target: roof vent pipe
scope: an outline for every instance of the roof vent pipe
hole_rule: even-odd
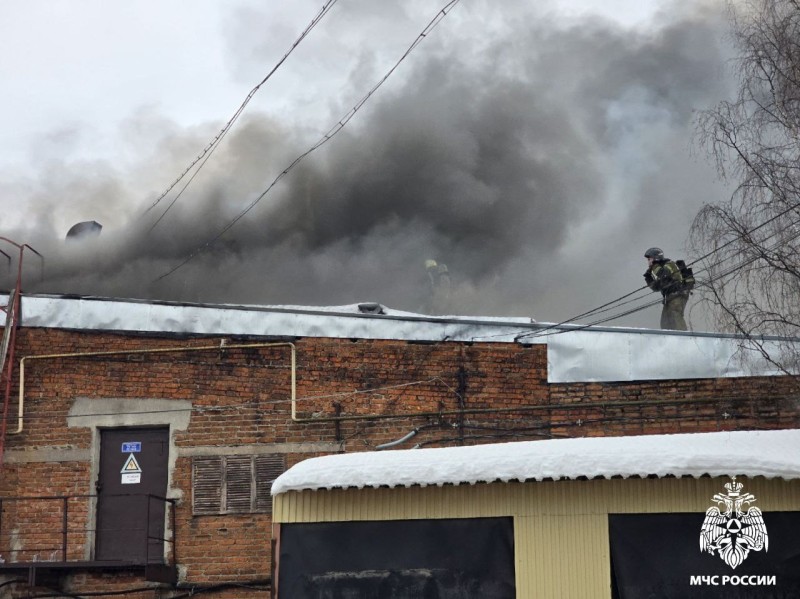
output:
[[[76,241],[98,236],[102,229],[102,225],[96,221],[92,220],[77,223],[70,228],[66,235],[66,240],[71,241]]]
[[[358,304],[358,309],[360,313],[371,314],[385,314],[384,308],[381,304],[373,302],[367,302]]]

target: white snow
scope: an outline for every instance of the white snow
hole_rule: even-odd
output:
[[[296,465],[277,478],[272,487],[273,495],[295,490],[331,488],[460,484],[474,484],[480,482],[588,478],[667,476],[759,476],[788,479],[800,478],[800,430],[747,431],[616,437],[598,437],[519,442],[464,447],[417,449],[341,454],[308,459]]]

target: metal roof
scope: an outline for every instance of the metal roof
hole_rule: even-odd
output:
[[[549,383],[570,382],[688,379],[783,374],[759,354],[745,356],[738,351],[741,340],[736,336],[614,327],[589,327],[540,323],[527,318],[443,316],[426,316],[382,307],[383,314],[363,313],[357,305],[326,307],[187,304],[173,302],[49,295],[23,295],[20,324],[26,327],[46,327],[90,331],[104,331],[192,335],[277,337],[315,337],[401,340],[423,342],[442,342],[446,341],[533,344],[547,344]],[[767,340],[766,345],[780,351],[780,342]]]
[[[278,478],[272,486],[272,495],[295,491],[337,488],[420,486],[558,479],[667,476],[759,476],[788,479],[800,478],[800,430],[770,430],[614,437],[598,437],[519,442],[464,447],[419,449],[341,454],[307,459],[292,467]]]

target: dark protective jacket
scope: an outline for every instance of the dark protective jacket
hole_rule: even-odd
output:
[[[684,281],[680,269],[674,261],[666,259],[658,261],[654,261],[652,265],[644,275],[647,285],[654,291],[660,291],[665,298],[684,291]]]

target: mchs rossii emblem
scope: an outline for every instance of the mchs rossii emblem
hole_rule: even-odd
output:
[[[722,560],[734,569],[747,558],[751,550],[758,551],[768,551],[768,534],[761,510],[757,507],[751,505],[745,513],[742,507],[756,502],[756,498],[751,493],[742,493],[743,485],[732,477],[732,481],[724,485],[727,490],[726,494],[715,494],[712,498],[718,505],[708,508],[700,533],[700,550],[712,554],[717,553]],[[724,512],[719,510],[723,504]]]

